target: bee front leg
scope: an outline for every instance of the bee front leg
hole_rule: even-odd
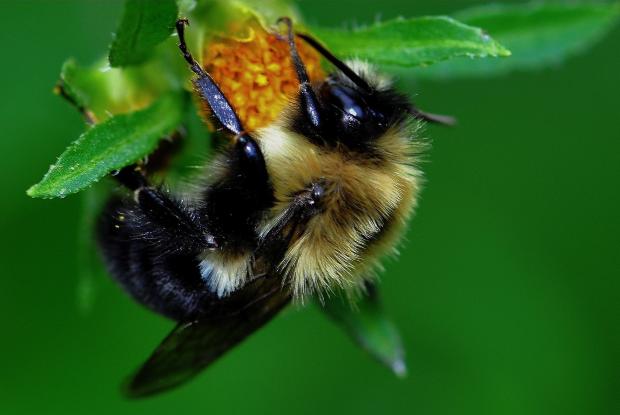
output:
[[[314,182],[305,190],[297,194],[292,200],[285,210],[271,223],[261,231],[259,245],[257,251],[257,256],[267,258],[272,262],[276,263],[280,261],[296,232],[303,225],[314,216],[322,211],[325,192],[325,184],[322,182]]]

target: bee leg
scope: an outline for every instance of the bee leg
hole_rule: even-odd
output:
[[[257,143],[246,131],[229,101],[212,78],[193,57],[187,47],[184,34],[185,26],[189,24],[188,19],[179,19],[176,24],[176,28],[179,39],[179,48],[191,69],[197,76],[193,81],[194,85],[202,100],[206,102],[210,108],[213,116],[224,128],[230,134],[235,135],[235,157],[238,157],[238,163],[245,180],[249,181],[251,185],[259,184],[262,190],[268,190],[268,176],[263,155]]]
[[[256,237],[256,227],[261,217],[261,212],[270,207],[274,201],[273,190],[263,154],[258,143],[249,134],[243,133],[235,138],[235,143],[226,150],[225,156],[227,161],[225,174],[207,188],[199,211],[200,217],[204,219],[206,227],[216,233],[216,237],[223,242],[222,250],[242,251],[253,250]]]
[[[276,23],[284,23],[287,27],[287,41],[289,45],[291,57],[294,64],[300,86],[301,105],[306,115],[306,117],[316,132],[322,127],[321,116],[321,108],[317,98],[313,90],[303,62],[297,50],[295,42],[291,19],[287,17],[281,17]]]
[[[164,242],[178,252],[197,253],[207,249],[214,249],[219,247],[215,237],[209,233],[200,222],[194,212],[180,202],[173,199],[149,184],[147,179],[136,165],[131,165],[124,168],[114,177],[123,185],[134,192],[134,200],[151,224],[157,227],[157,233]]]
[[[235,143],[232,150],[230,164],[231,171],[229,175],[230,179],[212,195],[217,195],[220,199],[229,201],[223,211],[214,208],[217,203],[207,206],[207,218],[220,224],[228,221],[235,216],[232,212],[238,210],[240,205],[251,203],[257,211],[272,202],[273,194],[263,154],[258,144],[245,130],[235,111],[226,97],[212,78],[194,58],[188,49],[184,34],[185,26],[189,24],[187,19],[179,19],[176,24],[176,28],[179,39],[179,48],[191,69],[197,75],[193,81],[196,90],[203,101],[207,103],[215,120],[224,127],[225,131],[235,136]],[[239,216],[247,219],[245,213]]]
[[[213,116],[225,129],[229,133],[235,135],[241,135],[244,131],[243,127],[237,115],[229,102],[218,86],[212,78],[193,57],[189,51],[185,40],[184,33],[185,26],[189,24],[188,19],[179,19],[176,23],[176,28],[179,39],[179,48],[191,69],[197,76],[193,81],[194,85],[202,100],[208,103]]]
[[[114,176],[123,185],[134,192],[134,201],[112,197],[100,218],[97,229],[97,238],[107,269],[132,297],[153,310],[177,321],[190,319],[200,311],[201,304],[212,296],[201,277],[198,255],[205,250],[218,248],[219,244],[202,221],[195,207],[191,207],[150,185],[136,165],[126,167]]]
[[[324,199],[325,189],[324,183],[316,182],[310,185],[306,190],[298,194],[294,197],[281,215],[265,230],[261,233],[259,244],[257,251],[257,256],[263,256],[276,263],[280,261],[297,230],[315,215],[320,212],[323,208],[322,204]]]
[[[243,174],[247,186],[251,187],[257,191],[261,190],[268,191],[272,190],[269,185],[269,177],[264,157],[259,145],[249,134],[244,134],[236,138],[235,148],[238,158],[238,168]]]

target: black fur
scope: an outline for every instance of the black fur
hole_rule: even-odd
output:
[[[174,236],[154,224],[134,202],[115,198],[108,203],[100,221],[97,234],[100,247],[109,271],[128,293],[140,302],[155,311],[177,321],[186,321],[199,314],[201,304],[213,296],[206,288],[198,270],[198,260],[194,252],[186,252],[175,244]]]
[[[186,321],[199,315],[204,305],[214,299],[200,273],[198,255],[207,249],[219,249],[234,252],[246,250],[253,251],[257,246],[256,227],[263,211],[273,205],[273,194],[260,148],[250,136],[239,138],[236,144],[226,152],[227,174],[206,188],[199,203],[189,205],[173,198],[163,191],[149,186],[148,181],[133,167],[126,168],[117,175],[119,181],[134,192],[135,200],[114,198],[108,205],[100,221],[97,234],[103,256],[110,272],[135,299],[157,312],[178,321]]]

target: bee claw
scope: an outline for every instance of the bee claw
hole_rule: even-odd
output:
[[[210,250],[215,250],[219,248],[219,245],[216,239],[213,235],[208,235],[205,237],[206,243],[206,248]]]

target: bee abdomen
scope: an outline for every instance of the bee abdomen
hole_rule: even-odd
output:
[[[203,305],[213,297],[201,278],[198,260],[195,255],[171,251],[167,245],[153,236],[154,232],[149,232],[148,223],[140,212],[131,208],[127,203],[115,199],[110,202],[101,216],[97,231],[97,239],[107,269],[126,291],[139,302],[153,310],[176,321],[185,321],[199,315]]]

